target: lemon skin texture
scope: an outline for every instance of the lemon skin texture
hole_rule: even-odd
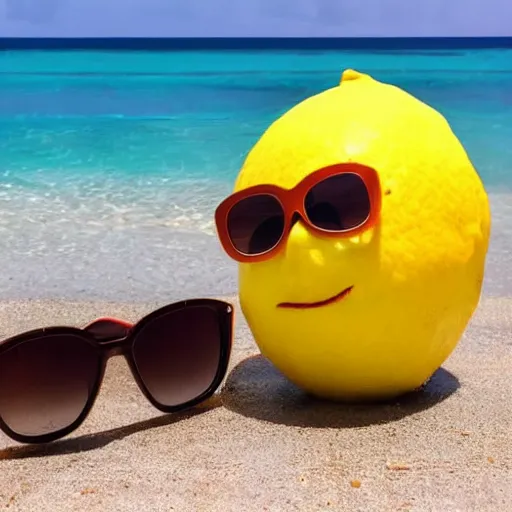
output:
[[[355,162],[372,167],[378,172],[383,200],[378,224],[356,237],[327,238],[312,233],[302,221],[295,223],[281,251],[268,261],[239,264],[239,292],[241,308],[260,351],[291,381],[311,395],[342,401],[360,401],[390,398],[415,389],[424,384],[454,350],[479,302],[490,235],[490,209],[486,191],[462,144],[441,114],[402,89],[349,69],[345,71],[339,84],[299,103],[271,124],[249,152],[235,182],[235,192],[264,182],[290,188],[319,168],[341,162]],[[276,307],[281,302],[312,303],[331,298],[352,285],[352,290],[343,300],[313,309],[285,309]]]

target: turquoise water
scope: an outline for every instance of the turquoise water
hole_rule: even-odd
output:
[[[109,300],[167,300],[185,296],[226,294],[236,292],[236,267],[219,248],[213,229],[212,216],[216,205],[231,189],[236,173],[250,147],[273,120],[300,100],[338,83],[342,69],[352,67],[399,86],[437,108],[446,116],[467,149],[491,196],[494,219],[485,294],[512,295],[512,238],[512,50],[473,50],[383,51],[376,53],[361,51],[113,52],[103,51],[0,51],[0,251],[4,262],[0,278],[0,298],[29,297],[103,298]]]

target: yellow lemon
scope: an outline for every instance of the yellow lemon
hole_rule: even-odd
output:
[[[356,237],[327,237],[311,232],[303,221],[294,223],[281,251],[267,261],[239,263],[239,291],[241,306],[259,349],[284,375],[307,392],[327,398],[343,400],[375,399],[395,396],[421,386],[453,351],[477,306],[480,296],[490,232],[490,211],[486,191],[465,150],[442,114],[401,89],[352,70],[345,70],[339,85],[302,101],[274,122],[250,151],[236,180],[235,191],[260,184],[274,184],[288,189],[316,170],[335,163],[354,162],[373,168],[378,174],[382,196],[381,213],[376,225]],[[342,300],[312,309],[286,309],[276,307],[282,302],[318,303],[352,286],[350,293]]]

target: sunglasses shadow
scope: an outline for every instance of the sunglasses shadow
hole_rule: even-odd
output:
[[[132,424],[97,433],[87,434],[78,437],[59,440],[47,444],[31,445],[23,445],[5,448],[0,450],[0,460],[17,459],[53,456],[88,451],[104,447],[114,441],[120,440],[133,434],[150,429],[171,425],[217,408],[221,405],[220,395],[216,394],[203,403],[184,411],[166,414]]]
[[[261,354],[245,359],[232,370],[222,391],[222,399],[224,407],[245,416],[281,425],[320,428],[353,428],[390,423],[429,408],[445,400],[459,389],[460,383],[454,375],[442,368],[436,371],[430,380],[421,388],[393,400],[361,404],[347,404],[324,400],[308,395],[293,384],[285,377]]]

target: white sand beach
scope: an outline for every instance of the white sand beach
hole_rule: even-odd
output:
[[[460,345],[424,389],[397,402],[381,405],[347,406],[317,401],[305,396],[276,371],[270,363],[260,356],[238,307],[235,344],[230,371],[220,392],[208,403],[186,413],[162,416],[147,403],[136,387],[123,360],[113,359],[108,367],[104,387],[89,418],[79,430],[62,440],[40,447],[19,445],[0,435],[0,507],[14,511],[181,511],[440,511],[508,511],[512,500],[512,376],[512,298],[484,298]],[[129,304],[28,301],[2,303],[0,310],[1,335],[7,336],[33,327],[55,323],[80,325],[95,317],[107,314],[135,320],[159,304]]]

